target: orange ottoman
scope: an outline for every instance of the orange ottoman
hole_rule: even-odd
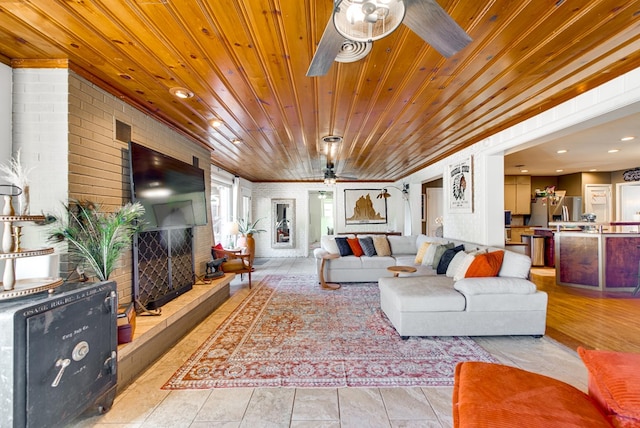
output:
[[[588,384],[589,394],[609,416],[615,427],[634,428],[640,427],[640,354],[594,350],[589,350],[579,347],[578,352],[589,372]]]
[[[456,366],[453,396],[453,411],[454,427],[492,427],[525,427],[529,428],[568,427],[611,427],[610,422],[589,396],[572,386],[549,377],[505,365],[477,362],[463,362]]]

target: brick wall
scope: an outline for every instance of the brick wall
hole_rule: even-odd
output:
[[[192,164],[192,156],[199,158],[199,167],[204,169],[205,178],[210,177],[210,155],[208,151],[164,125],[125,103],[75,74],[70,72],[69,82],[69,197],[79,199],[89,199],[101,203],[106,210],[112,210],[131,200],[127,143],[115,140],[114,131],[116,118],[132,126],[132,140],[187,163]],[[194,233],[195,265],[197,275],[204,274],[205,263],[210,260],[210,251],[212,239],[211,226],[195,227]],[[118,282],[119,299],[123,302],[130,301],[132,290],[132,258],[130,252],[121,259],[121,267],[114,272],[111,278]],[[210,194],[210,183],[206,180],[207,201]]]

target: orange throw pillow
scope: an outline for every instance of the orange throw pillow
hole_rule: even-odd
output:
[[[347,242],[349,245],[354,255],[354,256],[359,257],[363,255],[364,253],[357,238],[347,238]]]
[[[504,256],[504,251],[499,250],[497,251],[477,255],[465,273],[465,277],[493,277],[497,276],[501,268]]]

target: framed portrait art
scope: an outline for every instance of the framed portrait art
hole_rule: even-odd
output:
[[[473,158],[470,156],[448,166],[448,203],[449,212],[466,213],[473,213]]]
[[[386,198],[376,198],[382,191],[382,189],[344,189],[345,199],[345,225],[368,224],[387,224],[387,209]]]

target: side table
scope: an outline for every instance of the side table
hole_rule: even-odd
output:
[[[320,283],[322,289],[336,290],[340,288],[340,284],[334,283],[326,283],[324,276],[324,272],[326,260],[335,259],[340,257],[340,255],[330,253],[323,256],[319,273],[319,277]]]
[[[413,273],[417,271],[418,270],[414,267],[408,266],[391,266],[387,267],[387,271],[393,272],[394,277],[398,277],[400,273]]]

